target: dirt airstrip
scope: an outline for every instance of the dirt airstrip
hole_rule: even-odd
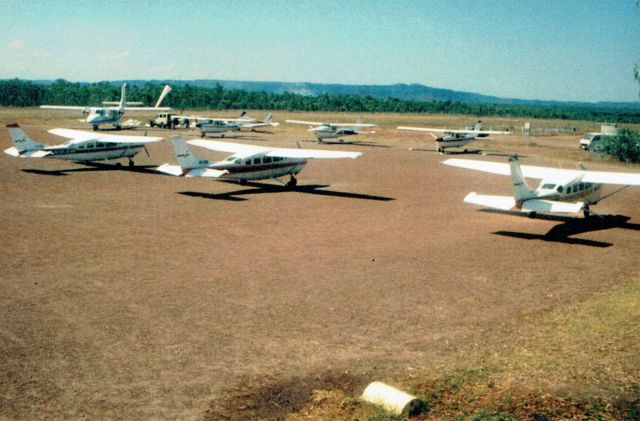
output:
[[[137,169],[82,165],[56,160],[29,160],[0,155],[0,418],[215,418],[230,392],[259,394],[264,384],[286,385],[299,380],[290,392],[295,399],[300,384],[356,388],[391,373],[426,371],[437,350],[464,348],[487,332],[511,331],[526,317],[584,300],[638,273],[640,266],[640,189],[627,188],[593,208],[598,213],[619,216],[608,220],[608,225],[589,226],[572,218],[532,219],[487,212],[461,202],[467,193],[510,194],[508,178],[444,166],[429,137],[394,131],[395,124],[428,124],[428,118],[387,114],[380,119],[389,123],[347,145],[316,145],[303,127],[283,125],[266,133],[229,134],[230,141],[293,147],[300,140],[303,147],[364,152],[358,160],[319,160],[310,162],[300,176],[298,189],[290,192],[272,181],[241,185],[157,175],[150,167],[175,160],[169,141],[152,145],[136,159]],[[507,153],[518,152],[525,163],[570,168],[581,158],[592,168],[616,171],[639,170],[622,164],[593,161],[588,154],[577,150],[578,134],[539,138],[515,137],[479,145],[491,152],[470,158],[503,161]],[[11,146],[4,124],[17,120],[32,137],[52,145],[60,140],[45,131],[54,127],[87,128],[74,114],[4,109],[0,114],[0,146]],[[260,408],[225,407],[234,415],[262,413]],[[211,159],[225,156],[196,148],[196,152]],[[282,112],[273,118],[278,121],[293,117]],[[495,121],[496,129],[515,122]],[[169,137],[172,131],[148,131]],[[348,122],[353,116],[332,116]],[[307,119],[327,118],[308,114]]]

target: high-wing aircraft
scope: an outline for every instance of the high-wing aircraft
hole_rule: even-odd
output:
[[[196,116],[189,116],[177,115],[172,117],[181,122],[185,127],[189,126],[191,122],[195,122],[195,127],[199,129],[202,137],[205,137],[207,133],[220,133],[223,138],[226,131],[238,131],[244,129],[248,129],[253,131],[257,128],[267,126],[276,127],[280,124],[272,121],[272,114],[270,113],[262,120],[250,117],[243,111],[238,118],[224,118]]]
[[[330,138],[336,138],[346,136],[360,134],[359,129],[367,127],[375,127],[375,124],[365,124],[361,122],[364,121],[360,118],[354,123],[331,123],[295,120],[286,120],[287,123],[302,124],[310,126],[308,130],[316,136],[318,143],[323,143],[323,139]]]
[[[48,146],[34,141],[21,129],[17,123],[7,124],[10,136],[15,146],[4,150],[6,154],[16,157],[43,158],[53,158],[69,160],[80,162],[87,162],[105,160],[112,160],[120,158],[129,158],[129,165],[134,166],[133,158],[148,143],[161,141],[162,137],[156,137],[102,134],[85,131],[57,128],[48,130],[49,133],[70,139],[59,145]]]
[[[171,175],[189,177],[211,177],[223,180],[236,180],[242,184],[250,180],[273,179],[287,175],[291,176],[286,186],[293,187],[297,185],[296,175],[303,169],[309,159],[348,158],[356,159],[363,154],[359,152],[331,151],[321,150],[268,147],[198,139],[186,141],[180,136],[172,136],[171,141],[179,165],[163,164],[155,170]],[[215,162],[200,158],[195,155],[188,144],[199,146],[214,151],[232,153],[232,155],[221,161]]]
[[[437,151],[443,153],[447,148],[458,147],[463,147],[472,141],[481,140],[488,140],[488,136],[493,135],[508,135],[512,132],[501,131],[482,130],[482,123],[480,120],[474,127],[458,130],[430,128],[416,127],[398,126],[397,129],[401,130],[425,132],[429,133],[434,139],[437,145]],[[463,150],[467,153],[467,148]]]
[[[512,196],[479,195],[474,192],[469,193],[463,201],[491,208],[507,211],[514,208],[526,213],[534,214],[538,212],[557,213],[575,213],[583,211],[586,218],[590,213],[590,206],[618,191],[602,197],[602,184],[609,184],[623,186],[640,186],[640,174],[615,172],[589,171],[582,164],[578,164],[578,170],[559,169],[525,165],[521,166],[517,157],[509,157],[509,164],[474,160],[449,159],[442,162],[447,165],[491,173],[511,176]],[[531,188],[527,183],[524,177],[534,178],[542,180],[536,189]]]
[[[126,102],[126,82],[121,89],[121,96],[120,101],[116,103],[111,101],[107,101],[103,102],[104,107],[76,106],[50,105],[43,105],[39,108],[48,109],[71,110],[80,110],[84,113],[88,114],[85,121],[92,125],[94,131],[98,130],[100,124],[112,124],[117,130],[121,130],[121,118],[126,111],[167,111],[171,109],[170,107],[160,107],[161,102],[171,89],[169,85],[165,86],[155,106],[153,107],[142,107],[140,102]]]

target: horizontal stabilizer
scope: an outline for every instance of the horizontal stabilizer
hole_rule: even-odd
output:
[[[49,151],[39,150],[33,150],[20,152],[16,147],[12,147],[4,150],[5,153],[11,156],[17,157],[30,158],[41,158],[53,154]]]
[[[475,204],[488,207],[507,211],[511,209],[515,206],[515,200],[513,197],[509,196],[483,195],[479,195],[474,192],[467,195],[464,199],[464,202]]]
[[[19,156],[19,152],[17,148],[15,147],[11,147],[4,150],[4,153],[14,157],[18,157]]]
[[[166,174],[175,176],[179,176],[183,175],[183,169],[178,165],[174,165],[166,163],[156,168],[155,167],[155,171],[161,172]]]
[[[527,212],[537,212],[560,213],[576,213],[581,211],[584,206],[584,202],[572,203],[545,200],[533,199],[524,202],[522,206],[522,211]]]
[[[185,177],[212,177],[217,178],[229,172],[226,170],[218,170],[207,168],[197,168],[189,170]]]

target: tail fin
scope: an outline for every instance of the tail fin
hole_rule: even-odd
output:
[[[515,199],[517,204],[521,205],[524,200],[527,200],[535,197],[535,191],[527,183],[523,176],[521,171],[520,164],[517,157],[509,157],[510,167],[511,170],[512,186],[513,195]]]
[[[160,106],[161,103],[166,96],[172,89],[169,85],[165,85],[162,92],[158,99],[158,100],[155,105],[156,108]]]
[[[242,111],[238,118],[241,118],[245,116],[247,112],[246,111]]]
[[[273,122],[272,121],[272,113],[268,113],[268,114],[264,120],[264,122],[269,123]]]
[[[120,101],[118,105],[119,111],[124,112],[125,108],[126,100],[126,84],[125,82],[122,86],[121,91],[121,96]]]
[[[178,163],[183,169],[190,169],[208,167],[211,162],[205,159],[201,159],[194,155],[190,147],[181,136],[177,135],[170,138]]]
[[[23,153],[21,152],[36,150],[40,150],[45,148],[45,145],[36,142],[29,137],[20,127],[17,123],[6,124],[6,126],[8,129],[10,137],[18,152]]]
[[[478,131],[482,130],[483,126],[483,124],[481,120],[480,120],[474,125],[473,130]]]

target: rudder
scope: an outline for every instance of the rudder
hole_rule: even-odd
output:
[[[211,164],[208,160],[199,158],[192,152],[191,148],[181,136],[177,135],[170,138],[178,163],[182,168],[189,169],[206,167]]]
[[[45,145],[39,143],[30,138],[17,123],[6,124],[6,126],[8,129],[10,137],[17,150],[20,152],[45,149]]]

